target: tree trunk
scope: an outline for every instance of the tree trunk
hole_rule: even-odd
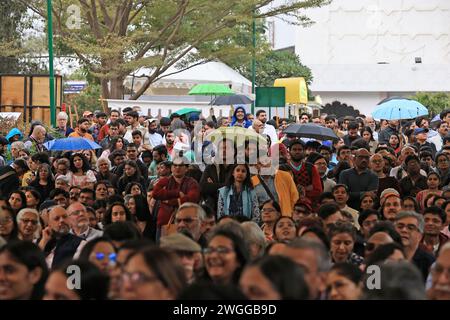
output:
[[[109,80],[111,81],[110,82],[110,99],[117,99],[121,100],[125,97],[123,97],[124,93],[124,84],[125,77],[121,76]]]

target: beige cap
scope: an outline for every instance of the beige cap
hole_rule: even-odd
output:
[[[193,240],[186,236],[180,233],[175,233],[168,236],[162,237],[160,240],[160,247],[178,251],[195,252],[201,252],[201,246]]]
[[[396,196],[394,197],[400,198],[400,195],[398,191],[392,188],[387,188],[381,193],[380,198],[380,204],[383,205],[386,199],[391,196]]]

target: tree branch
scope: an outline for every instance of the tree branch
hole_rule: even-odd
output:
[[[200,37],[184,50],[177,56],[172,59],[168,64],[163,67],[161,66],[155,69],[152,75],[149,76],[141,88],[134,94],[130,98],[130,100],[137,100],[148,88],[155,80],[158,76],[163,73],[169,68],[180,60],[188,53],[199,43],[215,32],[217,32],[226,27],[226,25],[221,25],[215,28],[214,28]]]
[[[145,7],[151,0],[147,0],[143,1],[141,6],[135,10],[135,11],[128,20],[128,25],[132,23],[133,21],[138,15]]]
[[[179,19],[180,14],[185,10],[184,6],[187,6],[188,2],[189,1],[183,1],[183,3],[175,14],[175,15],[171,17],[164,27],[160,30],[158,36],[152,41],[151,41],[140,50],[136,55],[134,59],[136,60],[142,58],[145,54],[147,52],[160,40],[163,35],[177,19]]]
[[[100,8],[102,12],[105,22],[106,25],[109,26],[112,24],[112,20],[108,13],[107,8],[106,8],[104,0],[98,0],[99,2]]]
[[[95,0],[91,0],[91,9],[90,11],[92,23],[92,29],[97,39],[102,39],[102,35],[100,29],[99,21],[98,18],[96,5]]]

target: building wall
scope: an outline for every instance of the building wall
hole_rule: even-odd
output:
[[[306,15],[316,22],[312,27],[292,27],[278,19],[274,19],[274,48],[277,49],[293,45],[302,62],[311,67],[314,78],[311,88],[314,94],[321,96],[324,104],[335,100],[352,105],[361,112],[368,114],[372,112],[378,102],[388,96],[399,95],[408,96],[418,91],[450,91],[450,73],[438,74],[440,70],[445,70],[450,64],[450,0],[333,0],[330,5],[320,8],[303,11]],[[421,57],[422,65],[415,64],[415,57]],[[413,78],[409,69],[421,72]],[[376,66],[381,62],[386,64]],[[388,92],[400,90],[403,92]],[[352,73],[358,77],[352,77]]]
[[[375,108],[379,102],[386,98],[396,96],[409,96],[414,95],[414,92],[317,92],[320,96],[324,106],[328,103],[332,103],[334,101],[338,101],[354,107],[355,110],[359,110],[361,114],[369,115]]]
[[[317,23],[308,28],[297,28],[295,42],[296,50],[305,64],[359,64],[385,62],[392,63],[409,64],[414,63],[415,57],[421,57],[423,63],[440,64],[450,64],[450,30],[448,21],[450,20],[450,1],[446,0],[343,0],[334,0],[331,4],[322,8],[310,10],[305,13]]]

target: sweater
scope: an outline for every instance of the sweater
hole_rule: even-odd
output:
[[[298,191],[296,186],[291,176],[288,172],[278,170],[275,174],[275,180],[274,180],[276,192],[279,199],[279,204],[281,208],[281,213],[283,216],[287,216],[291,217],[292,215],[293,208],[299,197]],[[258,176],[253,176],[252,179],[253,186],[255,187],[261,183]]]

